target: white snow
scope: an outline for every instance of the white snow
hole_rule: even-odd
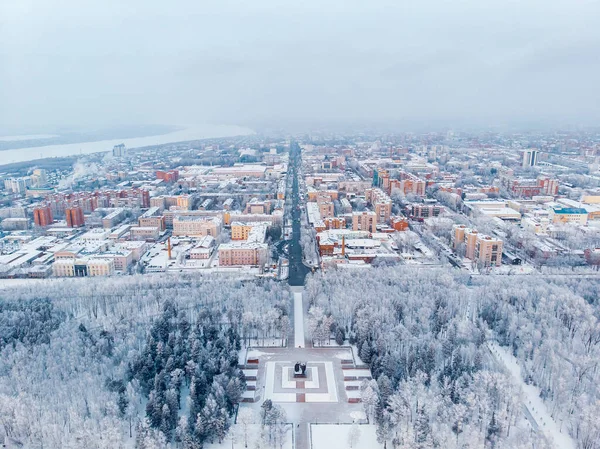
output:
[[[304,326],[303,305],[301,292],[293,292],[294,300],[294,347],[299,348],[305,348]]]
[[[346,394],[349,399],[360,399],[361,397],[361,391],[359,390],[350,390],[346,391]]]
[[[360,411],[354,411],[350,413],[350,417],[357,421],[362,420],[366,420],[366,415],[364,412]]]
[[[254,399],[255,397],[255,393],[257,392],[250,390],[246,390],[242,392],[242,398],[247,399]]]
[[[244,449],[246,444],[243,427],[241,424],[232,425],[230,430],[222,443],[205,443],[204,446],[207,449]],[[261,425],[257,424],[248,424],[247,439],[247,447],[249,448],[262,447],[269,447],[266,443],[261,440]],[[293,429],[290,424],[283,444],[280,448],[284,449],[293,449],[292,440],[292,435]],[[277,448],[279,448],[279,444],[277,444]]]
[[[349,441],[349,435],[350,431],[354,425],[344,424],[340,425],[330,424],[311,424],[310,428],[312,443],[312,449],[346,449],[350,448]],[[351,449],[376,449],[384,447],[377,442],[376,431],[376,426],[365,424],[363,425],[355,425],[358,429],[358,437]]]
[[[544,434],[554,445],[555,449],[575,449],[576,445],[573,439],[565,432],[561,432],[558,426],[551,416],[541,398],[540,397],[540,389],[532,385],[527,385],[524,381],[521,374],[521,369],[518,364],[517,359],[504,348],[493,342],[489,342],[488,346],[493,355],[505,366],[507,370],[518,383],[524,392],[526,399],[525,405],[535,420],[540,429]]]
[[[264,355],[270,355],[273,353],[269,353],[254,349],[252,349],[248,351],[247,356],[248,359],[253,358],[258,358]]]
[[[371,373],[370,370],[366,369],[343,369],[343,372],[344,376],[366,377],[371,377]]]

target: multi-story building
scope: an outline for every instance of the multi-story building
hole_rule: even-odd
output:
[[[406,210],[410,218],[421,220],[432,217],[437,217],[442,214],[443,214],[445,210],[444,207],[438,204],[423,204],[418,203],[407,206]]]
[[[324,225],[326,230],[333,229],[345,229],[346,227],[346,219],[343,217],[327,217],[322,219],[322,221]]]
[[[527,149],[522,152],[522,167],[531,167],[537,165],[538,151],[534,149]]]
[[[52,266],[54,276],[65,277],[105,276],[109,276],[114,274],[115,270],[114,260],[111,258],[89,258],[85,259],[71,258],[57,259]]]
[[[172,170],[166,171],[158,170],[160,171],[156,171],[156,175],[157,179],[160,179],[167,183],[176,182],[179,178],[179,174],[178,170]]]
[[[164,231],[166,228],[165,216],[161,215],[159,207],[152,207],[138,218],[138,225],[142,227],[158,227],[160,231]]]
[[[333,217],[335,214],[334,208],[334,204],[330,201],[318,201],[317,204],[322,218]]]
[[[525,198],[530,198],[534,196],[545,195],[554,196],[558,194],[559,182],[558,180],[544,176],[541,176],[536,179],[508,179],[508,188],[514,196]]]
[[[150,241],[154,241],[158,239],[160,235],[160,231],[158,227],[148,227],[132,226],[130,229],[130,238],[133,240]]]
[[[218,250],[220,266],[242,266],[246,265],[255,266],[261,266],[266,262],[268,251],[268,245],[265,243],[250,243],[243,241],[238,241],[219,245]]]
[[[126,157],[127,155],[127,151],[126,147],[122,142],[121,144],[115,145],[113,147],[112,153],[113,157]]]
[[[215,239],[211,236],[206,236],[201,239],[196,245],[195,247],[190,250],[190,259],[209,259],[214,251],[215,247]]]
[[[390,219],[392,206],[392,200],[385,192],[378,188],[373,189],[367,189],[365,193],[366,200],[371,204],[372,208],[377,216],[377,223],[388,223]]]
[[[487,266],[500,266],[502,259],[502,252],[503,244],[502,240],[486,235],[478,234],[476,238],[474,257],[474,260]]]
[[[231,240],[247,240],[249,234],[253,227],[254,223],[238,222],[233,222],[231,225]]]
[[[403,232],[401,231],[406,231],[409,227],[408,221],[406,218],[402,217],[392,217],[391,220],[391,227],[396,231]]]
[[[81,206],[72,206],[74,207],[69,207],[65,209],[65,214],[68,227],[75,228],[84,226],[85,222],[83,210]]]
[[[257,198],[253,198],[246,204],[245,213],[250,214],[269,214],[271,210],[271,202],[267,200],[263,201],[257,199]]]
[[[426,186],[426,181],[421,179],[413,174],[405,172],[400,172],[400,179],[394,179],[390,181],[389,190],[390,193],[396,190],[400,191],[402,194],[406,195],[425,196]]]
[[[38,187],[42,187],[46,185],[48,181],[47,178],[47,170],[38,168],[33,170],[33,172],[31,176],[32,184],[33,186]]]
[[[28,177],[11,178],[4,180],[5,189],[12,192],[12,193],[21,194],[25,193],[27,188],[31,186],[32,182],[31,177],[27,176]]]
[[[499,239],[487,235],[481,234],[474,230],[463,225],[453,225],[452,244],[455,251],[461,244],[465,244],[465,257],[474,261],[479,262],[487,266],[500,266],[502,259],[503,242]]]
[[[587,225],[588,219],[588,213],[586,209],[582,208],[568,207],[564,207],[558,206],[550,209],[550,213],[549,217],[552,223],[569,223],[581,225]]]
[[[34,220],[35,225],[39,227],[44,227],[48,226],[53,223],[53,216],[52,211],[49,205],[44,205],[34,208],[33,212]]]
[[[222,225],[222,220],[217,217],[195,217],[175,216],[173,220],[173,235],[176,236],[200,237],[209,235],[215,237],[219,235]]]
[[[29,220],[26,218],[6,218],[0,222],[3,230],[10,231],[23,230],[27,230],[29,226]]]
[[[104,229],[109,229],[113,227],[122,221],[125,217],[125,209],[119,208],[111,212],[102,219],[102,225]]]
[[[353,231],[366,231],[371,233],[376,232],[377,216],[375,212],[369,211],[364,211],[362,212],[354,212],[352,215],[352,227]]]

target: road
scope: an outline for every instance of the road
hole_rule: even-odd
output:
[[[301,216],[298,177],[298,168],[301,163],[301,150],[298,144],[292,141],[290,149],[290,155],[289,176],[293,176],[292,187],[292,205],[291,209],[292,223],[292,235],[289,246],[289,275],[288,282],[290,286],[300,286],[304,285],[305,278],[310,270],[302,263],[302,248],[300,243],[301,229]]]

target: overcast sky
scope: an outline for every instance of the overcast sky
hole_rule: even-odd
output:
[[[221,123],[232,124],[283,123],[289,121],[440,121],[473,123],[558,121],[564,123],[598,123],[600,118],[600,1],[575,0],[362,0],[250,0],[238,1],[220,0],[158,1],[150,0],[0,0],[0,124],[40,125],[173,124]]]

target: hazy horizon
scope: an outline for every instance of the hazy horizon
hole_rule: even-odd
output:
[[[349,124],[358,122],[448,126],[593,125],[600,119],[600,59],[600,32],[595,23],[600,14],[599,2],[558,0],[518,2],[466,0],[458,4],[434,0],[411,4],[388,1],[310,1],[282,5],[271,0],[202,2],[181,1],[173,5],[157,1],[99,2],[92,4],[70,0],[25,0],[0,4],[0,101],[0,121],[6,128],[62,126],[92,127],[122,124],[230,124],[256,128],[264,126],[307,126],[311,124]]]

